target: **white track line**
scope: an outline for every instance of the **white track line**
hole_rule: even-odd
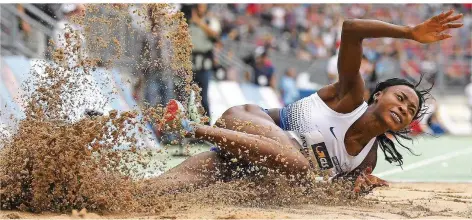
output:
[[[450,180],[434,179],[426,181],[425,180],[417,179],[405,179],[403,180],[390,180],[387,182],[392,183],[444,183],[448,184],[450,183],[455,184],[459,183],[460,184],[472,184],[472,180]]]
[[[470,154],[472,153],[472,147],[470,147],[464,150],[458,151],[443,155],[434,157],[417,162],[403,167],[403,169],[399,168],[397,168],[386,171],[377,174],[373,174],[379,177],[383,177],[391,175],[397,173],[403,172],[421,167],[437,162],[438,162],[450,159],[456,157],[465,155]]]

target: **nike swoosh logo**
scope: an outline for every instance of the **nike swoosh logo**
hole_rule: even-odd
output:
[[[334,127],[330,127],[330,130],[334,137],[337,139],[337,138],[333,131]]]

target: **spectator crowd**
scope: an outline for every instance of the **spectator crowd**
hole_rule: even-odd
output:
[[[351,18],[371,18],[402,25],[415,25],[449,8],[453,8],[459,13],[464,13],[463,28],[452,30],[451,34],[455,37],[436,45],[423,45],[408,40],[376,39],[369,39],[364,41],[364,58],[361,73],[365,79],[376,82],[375,78],[404,77],[417,81],[421,73],[426,73],[433,81],[439,71],[444,71],[446,83],[453,85],[466,85],[469,80],[471,71],[472,45],[471,33],[472,29],[472,4],[336,4],[224,4],[213,5],[210,15],[221,21],[221,38],[259,46],[303,60],[311,61],[317,59],[329,59],[327,73],[332,81],[336,80],[337,71],[336,67],[337,55],[337,50],[340,43],[340,33],[343,20]],[[274,70],[282,74],[285,70]],[[397,70],[394,64],[400,64]]]
[[[176,8],[184,13],[189,27],[193,48],[192,59],[195,82],[202,88],[202,104],[206,112],[209,113],[208,89],[210,78],[243,81],[260,86],[270,86],[278,93],[283,104],[288,104],[302,98],[298,83],[302,77],[296,65],[281,69],[276,67],[271,58],[273,54],[310,62],[321,59],[326,65],[325,72],[318,74],[326,74],[330,82],[337,81],[337,54],[340,43],[340,34],[343,21],[350,18],[371,18],[402,25],[415,25],[449,8],[453,8],[459,13],[463,13],[464,28],[450,30],[453,38],[434,45],[424,45],[407,40],[393,40],[388,38],[364,40],[363,55],[360,72],[366,82],[366,98],[379,80],[392,77],[404,77],[416,82],[425,73],[426,80],[432,83],[444,72],[444,84],[464,86],[471,82],[472,37],[472,4],[208,4],[177,4]],[[146,67],[146,63],[150,63],[158,57],[168,53],[168,48],[156,46],[159,40],[158,29],[148,33],[142,29],[137,31],[140,35],[135,46],[140,50],[138,57],[141,69],[134,70],[139,73],[136,86],[135,97],[152,104],[163,104],[170,98],[174,97],[175,80],[171,73],[160,67]],[[85,7],[81,4],[34,4],[40,9],[58,21],[63,28],[71,15],[83,13]],[[241,56],[230,50],[225,50],[225,42],[230,42],[240,45],[248,45],[253,48],[253,53],[247,56]],[[20,28],[31,42],[39,41],[48,42],[47,37],[34,35],[27,22],[20,20]],[[234,69],[241,68],[234,60],[240,60],[249,70],[238,76]],[[45,48],[36,42],[36,50],[45,53]],[[18,10],[29,14],[27,10],[18,5]],[[157,26],[156,20],[148,20],[149,24]],[[129,8],[130,12],[141,6],[135,5]],[[130,18],[136,20],[136,15],[130,14]],[[221,68],[226,73],[221,76]]]

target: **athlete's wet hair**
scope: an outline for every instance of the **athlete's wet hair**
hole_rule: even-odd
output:
[[[428,113],[428,108],[425,104],[426,100],[431,96],[430,91],[432,90],[433,86],[427,89],[423,89],[418,88],[418,87],[422,80],[424,75],[422,75],[418,83],[414,84],[404,79],[396,78],[392,78],[382,82],[378,83],[375,89],[372,93],[368,101],[369,105],[375,102],[374,96],[377,92],[382,91],[392,86],[403,85],[407,86],[413,89],[418,97],[419,103],[418,110],[413,118],[412,123],[421,118]],[[389,130],[386,134],[383,134],[377,137],[377,141],[379,146],[383,152],[387,161],[391,163],[396,161],[400,167],[403,163],[403,157],[397,150],[395,144],[391,139],[387,137],[387,133],[392,135],[398,144],[402,147],[408,149],[411,153],[415,155],[410,148],[407,147],[400,142],[400,138],[401,139],[413,140],[409,135],[411,131],[411,123],[409,126],[399,131],[393,131]]]

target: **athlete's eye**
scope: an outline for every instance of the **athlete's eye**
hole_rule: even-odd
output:
[[[409,110],[412,116],[413,114],[414,116],[415,111],[414,113],[414,109],[410,108]]]
[[[403,97],[402,97],[399,95],[397,95],[397,97],[399,101],[403,101]]]

